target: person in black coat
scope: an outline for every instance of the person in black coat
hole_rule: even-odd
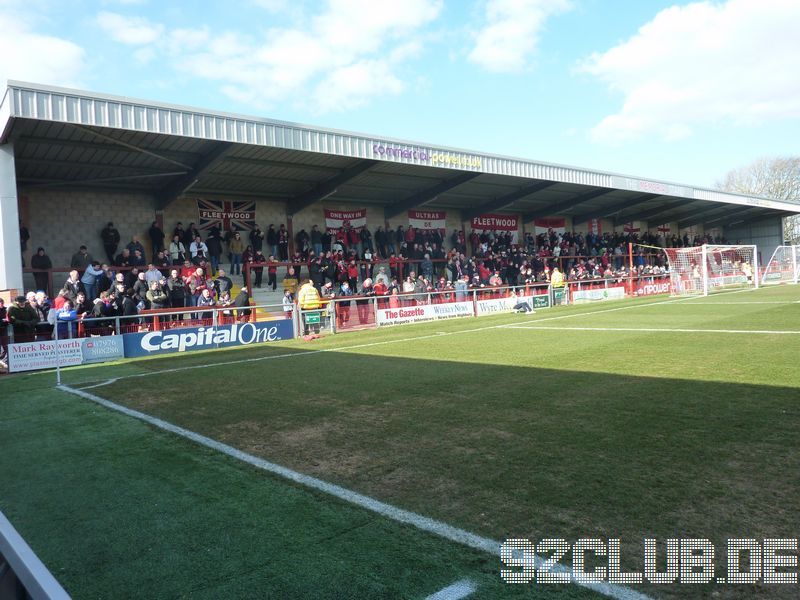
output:
[[[113,263],[115,258],[119,243],[121,238],[118,230],[114,227],[113,222],[108,222],[105,228],[101,232],[101,238],[109,263]]]
[[[52,268],[52,262],[45,252],[44,247],[39,247],[36,254],[31,258],[31,267],[34,269],[40,269],[44,271]],[[48,296],[50,295],[49,282],[49,274],[46,272],[34,272],[33,274],[35,282],[36,290],[41,290],[46,292]]]
[[[240,291],[234,300],[233,306],[237,308],[237,318],[242,321],[248,320],[252,310],[249,309],[250,297],[246,286],[240,289]]]

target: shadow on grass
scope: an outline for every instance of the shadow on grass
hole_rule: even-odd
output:
[[[720,548],[732,537],[795,537],[800,525],[796,501],[800,491],[800,393],[796,388],[655,378],[335,352],[311,353],[296,349],[297,358],[224,365],[177,374],[151,375],[93,390],[100,395],[212,437],[253,454],[490,537],[623,538],[623,564],[641,571],[643,538],[698,537],[711,539]],[[687,595],[687,587],[675,586],[657,593]],[[719,587],[718,591],[736,596],[747,590]],[[789,590],[771,587],[771,596]]]

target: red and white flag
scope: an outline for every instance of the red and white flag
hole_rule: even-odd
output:
[[[566,219],[562,217],[552,217],[550,218],[540,218],[534,220],[534,229],[535,235],[546,234],[552,229],[557,234],[564,234],[566,230],[565,225]]]
[[[446,230],[446,212],[440,211],[408,210],[409,227],[417,229],[426,230]]]
[[[338,230],[345,226],[359,230],[366,226],[366,220],[367,208],[352,210],[338,210],[326,209],[324,210],[326,226],[327,230]]]
[[[588,219],[588,233],[591,233],[595,235],[601,235],[602,231],[602,225],[601,219]]]

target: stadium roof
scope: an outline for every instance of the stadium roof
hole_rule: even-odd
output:
[[[156,199],[154,208],[162,209],[180,195],[219,195],[285,201],[288,215],[327,198],[356,205],[383,207],[386,219],[418,207],[461,210],[463,220],[488,212],[522,214],[525,223],[542,216],[571,215],[575,226],[590,218],[614,218],[617,223],[639,220],[662,223],[678,221],[680,228],[701,223],[714,227],[800,213],[798,204],[572,167],[284,122],[29,83],[10,81],[0,106],[0,143],[14,142],[17,183],[20,190],[42,187],[150,192]]]

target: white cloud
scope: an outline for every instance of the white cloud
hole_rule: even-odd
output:
[[[398,93],[405,87],[395,71],[405,62],[421,54],[423,27],[438,18],[444,0],[328,0],[326,7],[320,14],[304,21],[302,26],[274,28],[250,36],[231,31],[214,33],[208,28],[191,30],[175,29],[162,34],[163,28],[140,19],[121,18],[113,13],[101,13],[102,23],[111,37],[119,42],[155,47],[183,74],[216,82],[222,92],[237,101],[263,108],[288,99],[309,105],[312,110],[329,111],[350,108],[373,96]],[[152,60],[151,54],[143,53],[138,57]],[[281,3],[265,2],[266,9]]]
[[[155,42],[162,36],[164,29],[163,25],[150,23],[147,19],[136,17],[130,17],[110,12],[104,11],[98,14],[97,21],[98,25],[109,34],[113,40],[128,45],[143,45]]]
[[[548,18],[556,14],[569,10],[572,5],[571,0],[488,0],[485,11],[486,24],[475,34],[475,44],[468,56],[469,60],[491,72],[517,72],[527,67],[536,51],[540,35]]]
[[[730,0],[723,3],[703,2],[669,8],[660,12],[631,38],[604,52],[593,54],[580,65],[579,70],[597,77],[608,84],[610,89],[625,95],[620,111],[608,116],[595,126],[591,132],[593,140],[613,144],[651,134],[670,141],[688,137],[698,125],[709,123],[734,125],[800,117],[800,39],[796,27],[800,20],[800,3],[796,0]]]
[[[85,68],[85,52],[80,46],[70,41],[53,36],[36,33],[30,23],[24,19],[0,11],[0,29],[3,33],[0,37],[0,55],[7,59],[0,61],[0,84],[4,84],[7,79],[15,79],[27,81],[75,87],[80,85],[80,78]]]

